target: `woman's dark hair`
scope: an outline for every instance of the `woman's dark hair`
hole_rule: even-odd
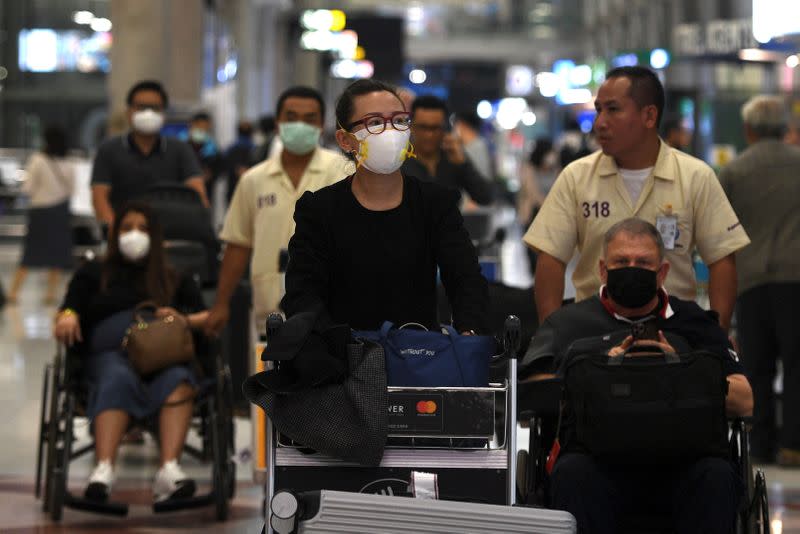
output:
[[[360,79],[350,84],[339,97],[336,104],[335,113],[338,128],[349,129],[354,108],[354,101],[357,97],[376,92],[388,92],[395,96],[404,108],[404,104],[400,98],[395,87],[387,83],[371,79]]]
[[[132,212],[142,214],[147,221],[150,243],[149,252],[145,260],[144,270],[142,279],[134,281],[150,300],[154,301],[159,305],[164,306],[169,305],[177,285],[177,273],[168,263],[165,257],[162,228],[157,216],[148,204],[141,202],[133,201],[128,203],[115,214],[114,223],[108,238],[107,252],[103,264],[103,270],[101,280],[101,289],[106,290],[111,280],[130,263],[123,257],[119,249],[119,236],[121,223],[126,215]]]
[[[58,157],[64,157],[67,152],[67,145],[66,132],[59,126],[55,125],[51,125],[46,127],[43,133],[44,143],[43,152],[49,156]]]

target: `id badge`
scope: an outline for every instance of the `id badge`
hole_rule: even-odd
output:
[[[656,227],[662,238],[665,249],[674,251],[678,228],[677,216],[673,215],[661,215],[656,217]]]

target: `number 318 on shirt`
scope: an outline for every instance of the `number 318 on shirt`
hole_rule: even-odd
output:
[[[586,202],[582,202],[583,214],[585,218],[593,217],[597,218],[601,217],[605,218],[610,216],[610,202],[600,202],[596,201],[592,203]]]

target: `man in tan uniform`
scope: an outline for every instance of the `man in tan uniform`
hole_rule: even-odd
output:
[[[262,331],[267,314],[277,311],[283,290],[279,265],[280,252],[285,250],[294,231],[293,218],[295,203],[305,191],[314,191],[346,177],[349,165],[344,156],[319,146],[318,142],[323,124],[324,104],[322,97],[316,90],[305,87],[291,87],[279,97],[276,114],[279,132],[283,147],[279,154],[253,167],[243,174],[232,198],[221,235],[226,244],[217,290],[216,299],[205,326],[206,334],[218,335],[229,318],[230,297],[250,262],[254,312],[257,327]]]
[[[692,254],[696,246],[710,271],[709,294],[711,308],[719,313],[722,327],[728,329],[736,295],[736,271],[734,253],[750,242],[711,168],[702,161],[671,148],[658,137],[658,127],[664,106],[664,89],[654,72],[642,67],[622,67],[610,71],[595,100],[596,113],[595,132],[603,150],[573,162],[562,171],[524,238],[525,243],[538,252],[535,282],[535,296],[540,322],[562,305],[566,266],[577,247],[580,257],[573,278],[578,301],[598,293],[601,283],[597,265],[602,253],[603,234],[615,223],[630,217],[638,217],[654,224],[661,233],[673,271],[665,289],[681,299],[694,300],[696,288]]]

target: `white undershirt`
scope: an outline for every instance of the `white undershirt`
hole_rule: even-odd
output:
[[[648,167],[648,168],[632,170],[619,168],[619,172],[629,193],[633,205],[636,206],[644,186],[646,180],[652,172],[653,167]]]

